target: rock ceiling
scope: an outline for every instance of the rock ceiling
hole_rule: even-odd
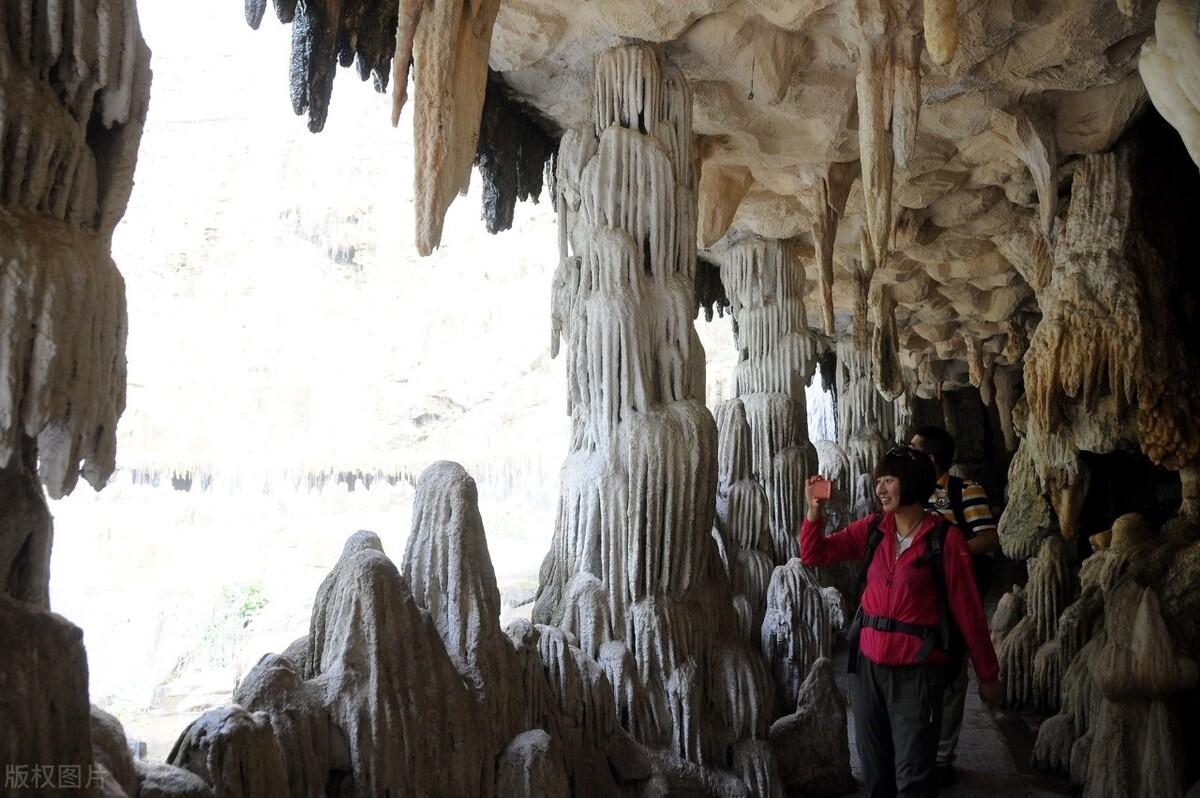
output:
[[[925,15],[943,13],[943,20],[923,20],[921,4],[864,0],[706,0],[699,2],[505,0],[496,17],[489,63],[513,90],[564,129],[590,126],[589,90],[593,60],[604,49],[629,38],[656,42],[693,84],[697,155],[701,162],[698,242],[720,261],[731,242],[748,235],[797,240],[808,271],[809,323],[821,325],[819,244],[834,238],[832,295],[837,331],[848,330],[855,300],[854,275],[864,256],[881,262],[873,284],[894,286],[903,365],[952,382],[964,382],[967,352],[1000,356],[1008,322],[1032,325],[1037,316],[1037,273],[1052,256],[1059,193],[1066,195],[1080,156],[1109,149],[1148,104],[1138,67],[1140,49],[1154,25],[1154,6],[1110,0],[969,0],[926,4]],[[869,229],[886,236],[890,214],[891,248],[870,245]],[[887,197],[888,161],[894,162],[890,204]],[[860,156],[872,190],[864,193]]]

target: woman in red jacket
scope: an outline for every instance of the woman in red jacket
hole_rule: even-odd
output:
[[[866,586],[861,601],[862,618],[858,664],[850,688],[858,751],[869,796],[936,796],[934,774],[940,729],[947,643],[941,639],[941,600],[927,551],[932,533],[943,521],[939,514],[926,512],[924,505],[937,480],[929,456],[905,445],[886,453],[875,470],[875,491],[883,512],[864,518],[826,537],[824,500],[813,496],[814,476],[807,485],[808,512],[800,532],[800,557],[807,566],[817,567],[837,561],[864,559],[873,522],[883,535],[867,568]],[[945,603],[964,640],[979,679],[981,699],[993,705],[1002,699],[998,663],[973,577],[971,557],[960,531],[951,525],[945,530],[941,559],[944,571]]]

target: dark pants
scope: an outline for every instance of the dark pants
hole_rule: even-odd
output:
[[[851,679],[851,698],[856,730],[856,739],[867,795],[873,798],[895,798],[913,796],[934,796],[937,791],[934,774],[941,725],[944,666],[939,663],[899,666],[878,665],[861,655],[857,672]]]

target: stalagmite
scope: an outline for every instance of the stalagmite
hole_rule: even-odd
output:
[[[283,751],[275,737],[269,717],[262,713],[249,713],[237,705],[211,710],[192,722],[177,741],[168,758],[168,764],[188,770],[199,776],[212,787],[216,795],[244,798],[261,795],[284,795],[289,789]]]
[[[431,465],[421,476],[416,487],[412,525],[401,570],[417,605],[429,614],[454,664],[474,693],[483,714],[483,722],[492,728],[492,742],[499,747],[519,730],[515,710],[518,703],[506,688],[516,683],[519,666],[509,641],[499,626],[500,598],[479,512],[475,482],[459,464],[443,461]]]
[[[793,712],[780,718],[772,724],[770,732],[771,743],[777,753],[782,781],[789,794],[842,794],[854,790],[854,781],[850,769],[850,754],[847,736],[828,732],[844,727],[847,719],[846,703],[835,682],[832,662],[826,657],[814,662],[800,689]]]
[[[770,508],[766,491],[754,477],[751,468],[751,433],[743,403],[736,398],[718,406],[718,479],[716,529],[721,537],[721,551],[734,589],[735,597],[742,596],[751,616],[739,620],[739,629],[746,639],[756,641],[766,603],[767,589],[774,563],[774,558],[770,522]]]
[[[1066,559],[1066,548],[1061,537],[1053,536],[1043,540],[1037,556],[1028,561],[1029,582],[1024,595],[1024,615],[1000,640],[997,649],[1006,690],[1006,701],[1011,706],[1026,706],[1034,704],[1038,695],[1053,690],[1038,683],[1037,676],[1042,675],[1058,680],[1057,666],[1053,668],[1044,659],[1055,655],[1049,649],[1042,655],[1041,674],[1036,667],[1039,650],[1056,636],[1059,617],[1071,598],[1072,578]]]
[[[771,515],[771,548],[775,566],[787,562],[794,554],[796,530],[804,511],[803,484],[817,469],[816,451],[808,440],[805,388],[815,371],[817,358],[815,335],[808,329],[804,303],[804,274],[791,243],[751,238],[732,247],[722,271],[722,282],[729,297],[738,347],[743,354],[735,368],[734,386],[749,425],[751,469],[767,492]]]
[[[1095,668],[1095,680],[1103,695],[1089,758],[1084,794],[1088,798],[1118,794],[1183,795],[1185,764],[1177,710],[1166,703],[1174,696],[1197,685],[1197,664],[1178,653],[1163,623],[1155,591],[1130,581],[1115,589],[1108,599],[1106,611],[1106,641]]]
[[[4,724],[0,740],[0,755],[7,763],[35,763],[53,766],[79,765],[85,775],[93,761],[92,745],[89,731],[88,678],[82,631],[56,614],[29,606],[0,593],[0,638],[6,642],[0,649],[0,677],[4,685],[2,716]],[[37,792],[31,789],[15,793],[23,798],[36,796]]]
[[[766,614],[762,625],[761,644],[763,655],[772,668],[781,708],[794,707],[802,694],[802,686],[814,664],[821,658],[831,656],[835,630],[841,627],[841,596],[834,589],[820,587],[810,570],[796,557],[774,569],[766,599]]]

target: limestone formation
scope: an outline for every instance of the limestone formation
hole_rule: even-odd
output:
[[[835,685],[832,662],[825,657],[814,662],[800,689],[794,711],[776,720],[770,731],[771,742],[779,761],[781,779],[788,794],[843,794],[854,789],[854,781],[850,773],[850,754],[847,736],[827,733],[828,728],[842,728],[846,722],[847,713],[845,699]]]
[[[243,798],[260,795],[281,795],[288,792],[288,781],[282,748],[274,735],[271,722],[264,713],[249,713],[236,705],[209,711],[193,722],[178,739],[168,758],[168,764],[188,770],[201,777],[213,790],[215,795]]]
[[[565,343],[573,444],[563,470],[559,516],[552,545],[544,563],[534,617],[544,641],[551,626],[568,625],[587,632],[591,650],[617,640],[627,645],[636,669],[614,667],[629,683],[616,692],[623,702],[648,702],[656,722],[643,725],[646,709],[626,705],[621,714],[647,745],[658,747],[660,734],[676,757],[711,767],[748,741],[765,739],[773,686],[757,654],[737,642],[733,596],[712,535],[718,471],[716,426],[703,404],[703,353],[692,324],[695,313],[697,179],[691,155],[691,89],[680,70],[646,45],[610,49],[596,58],[592,91],[592,127],[563,137],[557,179],[563,223],[576,256],[563,257],[554,289],[554,331]],[[763,589],[753,553],[762,551],[761,503],[756,520],[753,489],[726,515],[727,561],[743,595]],[[747,784],[772,771],[771,758],[747,755],[735,772]],[[765,362],[745,375],[750,384],[782,372]],[[590,691],[612,700],[614,688],[594,663],[599,681]],[[744,472],[744,454],[738,471],[729,470],[731,491]],[[711,716],[702,710],[710,703],[724,709]],[[773,270],[769,289],[785,276]],[[748,335],[768,327],[747,323]],[[763,467],[752,446],[750,462]],[[563,700],[576,691],[564,684]]]
[[[555,151],[556,141],[547,131],[547,123],[512,99],[511,94],[498,77],[493,74],[489,76],[482,113],[475,162],[483,182],[483,214],[488,232],[497,233],[511,228],[516,200],[531,200],[536,203],[541,195],[544,175]]]
[[[78,765],[83,774],[88,774],[94,761],[87,684],[87,667],[80,630],[59,616],[27,605],[0,594],[0,639],[6,642],[0,649],[0,756],[5,763],[28,763],[54,767]],[[41,793],[34,781],[23,787],[12,787],[14,798],[33,798]]]
[[[816,450],[808,440],[805,389],[815,370],[817,358],[815,336],[808,329],[804,303],[804,275],[792,245],[778,241],[748,240],[733,246],[722,269],[722,282],[729,297],[738,348],[742,355],[735,368],[734,389],[749,427],[749,468],[766,491],[770,512],[770,548],[775,566],[786,562],[794,555],[796,531],[804,512],[803,484],[817,470]],[[723,463],[731,437],[723,432],[718,441]],[[719,412],[721,423],[737,418]]]
[[[844,626],[845,612],[840,594],[834,589],[821,587],[808,567],[794,557],[785,565],[775,568],[766,598],[766,614],[762,623],[761,644],[763,656],[772,668],[781,708],[793,707],[800,699],[805,681],[817,660],[831,656],[836,631]]]
[[[121,0],[102,7],[54,4],[35,13],[32,4],[15,4],[0,13],[0,83],[0,146],[5,154],[0,163],[0,423],[0,468],[22,459],[21,450],[36,452],[36,467],[52,498],[72,491],[81,472],[96,489],[103,486],[114,468],[116,424],[125,402],[125,285],[109,253],[112,234],[127,205],[149,95],[149,52],[141,37],[134,0]],[[0,560],[0,570],[7,572],[12,563]],[[24,439],[37,439],[33,450]],[[0,534],[10,535],[0,520]],[[27,469],[35,460],[25,457]]]
[[[1155,6],[1154,34],[1144,42],[1141,48],[1138,66],[1147,91],[1159,113],[1178,131],[1194,162],[1200,167],[1200,98],[1195,94],[1194,83],[1200,71],[1200,43],[1197,39],[1197,11],[1194,5],[1182,0],[1160,0]]]

